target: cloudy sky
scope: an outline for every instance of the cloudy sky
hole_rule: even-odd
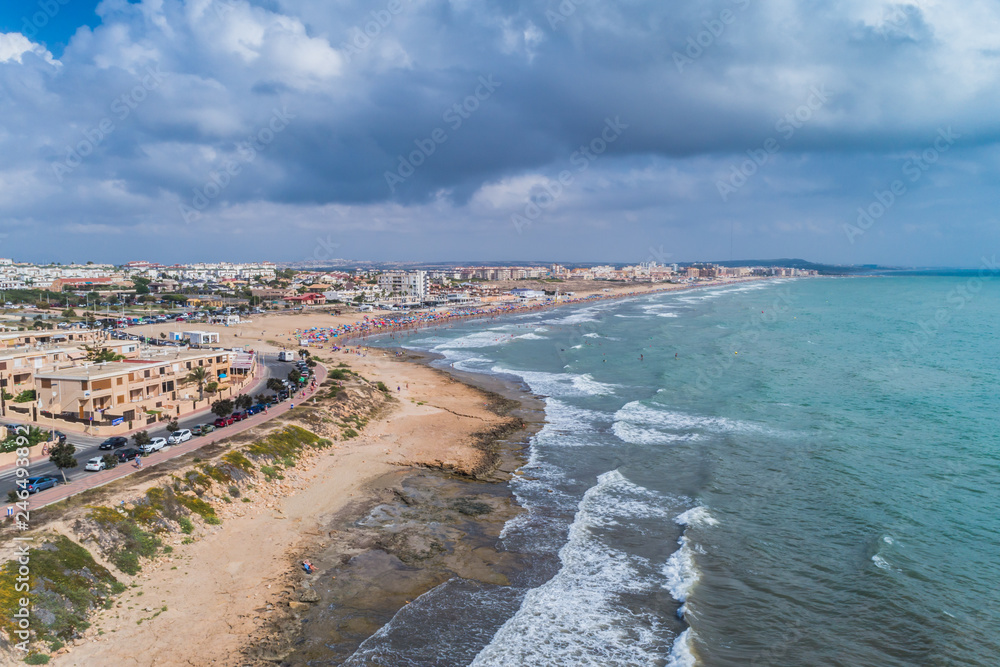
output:
[[[215,260],[244,259],[504,260],[625,261],[797,257],[823,262],[971,266],[1000,249],[997,216],[1000,122],[1000,5],[994,1],[732,0],[668,3],[657,0],[140,0],[5,0],[0,12],[0,255],[35,261]]]

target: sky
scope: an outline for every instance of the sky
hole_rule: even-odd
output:
[[[338,258],[415,261],[519,260],[636,262],[795,257],[826,263],[974,267],[993,257],[1000,243],[996,197],[1000,164],[1000,2],[967,0],[959,5],[932,0],[715,0],[668,4],[658,0],[140,0],[6,0],[0,7],[0,255],[24,261],[323,261]]]

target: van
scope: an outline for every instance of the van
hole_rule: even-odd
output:
[[[278,357],[279,361],[294,361],[296,357],[295,353],[289,350],[283,350],[279,352]]]

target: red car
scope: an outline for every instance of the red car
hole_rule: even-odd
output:
[[[223,418],[222,417],[215,419],[214,426],[217,428],[221,428],[233,424],[234,420],[232,416]]]

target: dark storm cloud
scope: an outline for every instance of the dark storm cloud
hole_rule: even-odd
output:
[[[466,229],[471,255],[478,235],[510,232],[510,220],[614,120],[626,126],[533,227],[542,243],[569,230],[602,230],[614,219],[634,247],[665,236],[683,240],[695,252],[715,252],[715,228],[736,224],[790,253],[854,261],[863,250],[843,242],[842,227],[898,170],[909,154],[923,152],[941,128],[955,127],[956,145],[894,208],[893,216],[922,218],[944,184],[965,194],[966,227],[949,245],[971,243],[984,219],[988,197],[978,183],[995,181],[995,165],[977,148],[997,141],[997,9],[984,1],[946,12],[916,1],[898,4],[740,0],[691,4],[587,1],[492,3],[397,0],[331,3],[297,1],[165,0],[161,3],[108,0],[98,7],[103,24],[79,31],[58,60],[17,34],[0,36],[0,211],[13,235],[38,226],[69,230],[85,246],[100,235],[167,239],[161,247],[187,248],[195,234],[214,235],[237,223],[252,238],[279,217],[302,244],[323,228],[357,238],[356,255],[384,246],[358,231],[427,235],[404,246],[416,257],[440,249],[439,235]],[[772,140],[777,149],[732,191],[720,197],[720,187]],[[595,257],[608,246],[595,233],[551,250]],[[887,219],[881,228],[917,241],[916,261],[937,245]],[[864,241],[875,256],[907,257],[873,231]],[[517,255],[517,235],[490,246]],[[276,112],[289,118],[277,133],[267,127]],[[150,70],[163,76],[149,86]]]

